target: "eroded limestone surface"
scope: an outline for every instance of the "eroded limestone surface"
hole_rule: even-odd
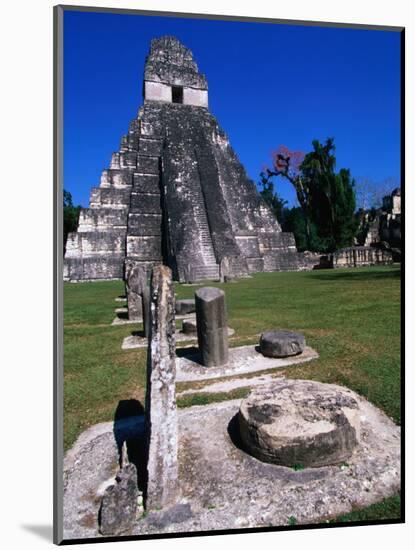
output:
[[[299,354],[303,352],[305,347],[305,337],[301,334],[295,332],[284,330],[280,330],[278,331],[268,331],[262,334],[260,340],[260,350],[263,355],[269,357],[286,357]]]
[[[283,379],[255,389],[242,401],[238,416],[240,435],[245,447],[250,454],[263,461],[288,466],[314,467],[342,463],[351,456],[357,444],[360,431],[360,423],[357,401],[350,390],[312,381]]]
[[[238,437],[237,418],[241,400],[235,400],[204,406],[199,406],[178,410],[179,438],[179,482],[181,490],[180,508],[174,513],[154,512],[136,521],[135,534],[204,531],[287,525],[290,517],[294,517],[298,524],[318,523],[351,511],[353,509],[370,505],[396,493],[400,488],[400,429],[384,413],[351,391],[350,396],[357,401],[360,424],[360,438],[355,451],[345,464],[295,470],[287,467],[262,462],[245,452]],[[70,538],[99,536],[97,518],[103,483],[118,466],[118,454],[114,439],[114,424],[109,422],[90,429],[82,435],[65,459],[64,538]],[[142,432],[142,423],[135,421],[128,424],[124,421],[123,428],[130,427],[129,438],[134,439],[133,427],[138,438]],[[191,506],[193,516],[189,517],[187,505]]]

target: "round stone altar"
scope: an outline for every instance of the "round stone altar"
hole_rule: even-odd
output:
[[[295,332],[283,330],[277,331],[268,331],[262,334],[261,336],[259,345],[261,353],[265,356],[270,357],[288,357],[302,353],[305,347],[305,339],[303,335]]]
[[[259,387],[252,391],[247,398],[242,401],[238,415],[241,440],[245,449],[248,453],[262,461],[295,468],[318,467],[342,463],[351,456],[359,440],[360,426],[358,404],[351,391],[328,384],[311,381],[282,379],[269,386]]]

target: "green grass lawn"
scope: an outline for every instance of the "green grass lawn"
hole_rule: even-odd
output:
[[[230,346],[258,343],[260,332],[271,329],[290,329],[303,332],[308,343],[320,353],[319,359],[305,364],[278,369],[278,373],[295,378],[304,378],[345,385],[369,399],[396,422],[400,424],[400,266],[385,267],[281,273],[261,273],[233,284],[208,283],[226,290],[229,324],[236,332],[230,340]],[[109,326],[115,316],[114,309],[123,305],[114,299],[125,292],[122,281],[101,282],[64,285],[64,445],[67,450],[83,430],[94,423],[112,420],[119,400],[135,398],[144,404],[146,349],[121,351],[122,340],[140,327],[133,325]],[[179,402],[180,407],[236,397],[232,394],[188,395]],[[177,298],[191,298],[198,287],[176,284]],[[179,383],[178,389],[200,388],[212,381],[200,383]],[[390,509],[396,512],[395,499],[381,507],[390,518]]]

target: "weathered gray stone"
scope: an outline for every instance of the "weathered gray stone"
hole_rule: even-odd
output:
[[[226,256],[221,259],[219,266],[220,268],[220,281],[222,282],[226,282],[226,278],[230,278],[230,269],[229,260]]]
[[[148,443],[148,456],[147,469],[148,475],[146,505],[146,510],[152,510],[166,508],[176,504],[179,494],[178,471],[178,437],[177,414],[175,395],[175,379],[176,375],[175,354],[175,331],[174,298],[171,270],[165,266],[158,266],[153,269],[151,281],[151,325],[147,364],[146,419],[146,428]]]
[[[247,398],[242,401],[238,416],[241,439],[248,452],[260,460],[286,466],[317,467],[341,463],[351,456],[359,440],[360,424],[357,402],[347,390],[343,391],[330,385],[312,381],[286,379],[272,384],[254,389]]]
[[[147,272],[144,266],[138,265],[133,265],[126,263],[126,287],[128,310],[128,317],[130,321],[135,320],[137,321],[143,319],[143,303],[142,296],[144,291],[147,287]]]
[[[213,287],[204,287],[195,292],[197,326],[199,350],[201,355],[203,365],[207,367],[216,367],[225,365],[228,361],[228,338],[227,315],[225,297],[225,293],[220,289]]]
[[[144,334],[145,338],[149,338],[150,332],[151,322],[150,289],[146,286],[145,286],[142,293],[142,312],[143,326]]]
[[[302,353],[305,347],[305,339],[303,335],[295,332],[279,330],[281,331],[268,331],[262,334],[260,340],[260,350],[263,355],[269,357],[288,357]]]
[[[128,464],[119,471],[116,477],[116,484],[108,486],[105,492],[102,501],[100,512],[100,532],[104,535],[114,535],[127,534],[134,526],[136,522],[137,502],[139,496],[139,492],[137,484],[137,471],[134,464]]]
[[[191,320],[183,320],[182,327],[182,332],[186,334],[197,334],[197,324],[195,321]]]
[[[194,299],[183,299],[179,300],[176,300],[175,310],[176,314],[180,315],[184,315],[192,313],[194,313],[196,308]]]
[[[338,250],[330,255],[330,261],[333,268],[352,267],[361,267],[373,265],[387,265],[393,263],[393,255],[391,251],[387,249],[377,248],[370,246],[355,246]]]

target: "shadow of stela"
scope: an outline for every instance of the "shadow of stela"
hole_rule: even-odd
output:
[[[145,337],[145,333],[144,330],[134,330],[136,331],[132,331],[131,334],[133,336],[141,337],[143,338]]]
[[[198,363],[202,364],[202,360],[199,351],[198,347],[194,346],[190,346],[192,347],[181,348],[177,348],[176,351],[176,356],[186,358]]]
[[[123,320],[129,320],[128,311],[122,312],[117,312],[116,314],[118,318],[118,319]]]
[[[118,451],[120,467],[122,460],[122,449],[124,442],[126,443],[128,459],[130,463],[135,464],[137,471],[137,484],[140,490],[145,494],[147,481],[147,462],[146,443],[144,435],[137,437],[137,434],[129,434],[125,424],[126,419],[140,416],[144,416],[144,408],[141,402],[135,399],[119,400],[114,417],[114,426],[113,431]]]
[[[53,529],[52,525],[21,525],[22,529],[33,534],[37,535],[38,537],[51,543],[53,542]]]

